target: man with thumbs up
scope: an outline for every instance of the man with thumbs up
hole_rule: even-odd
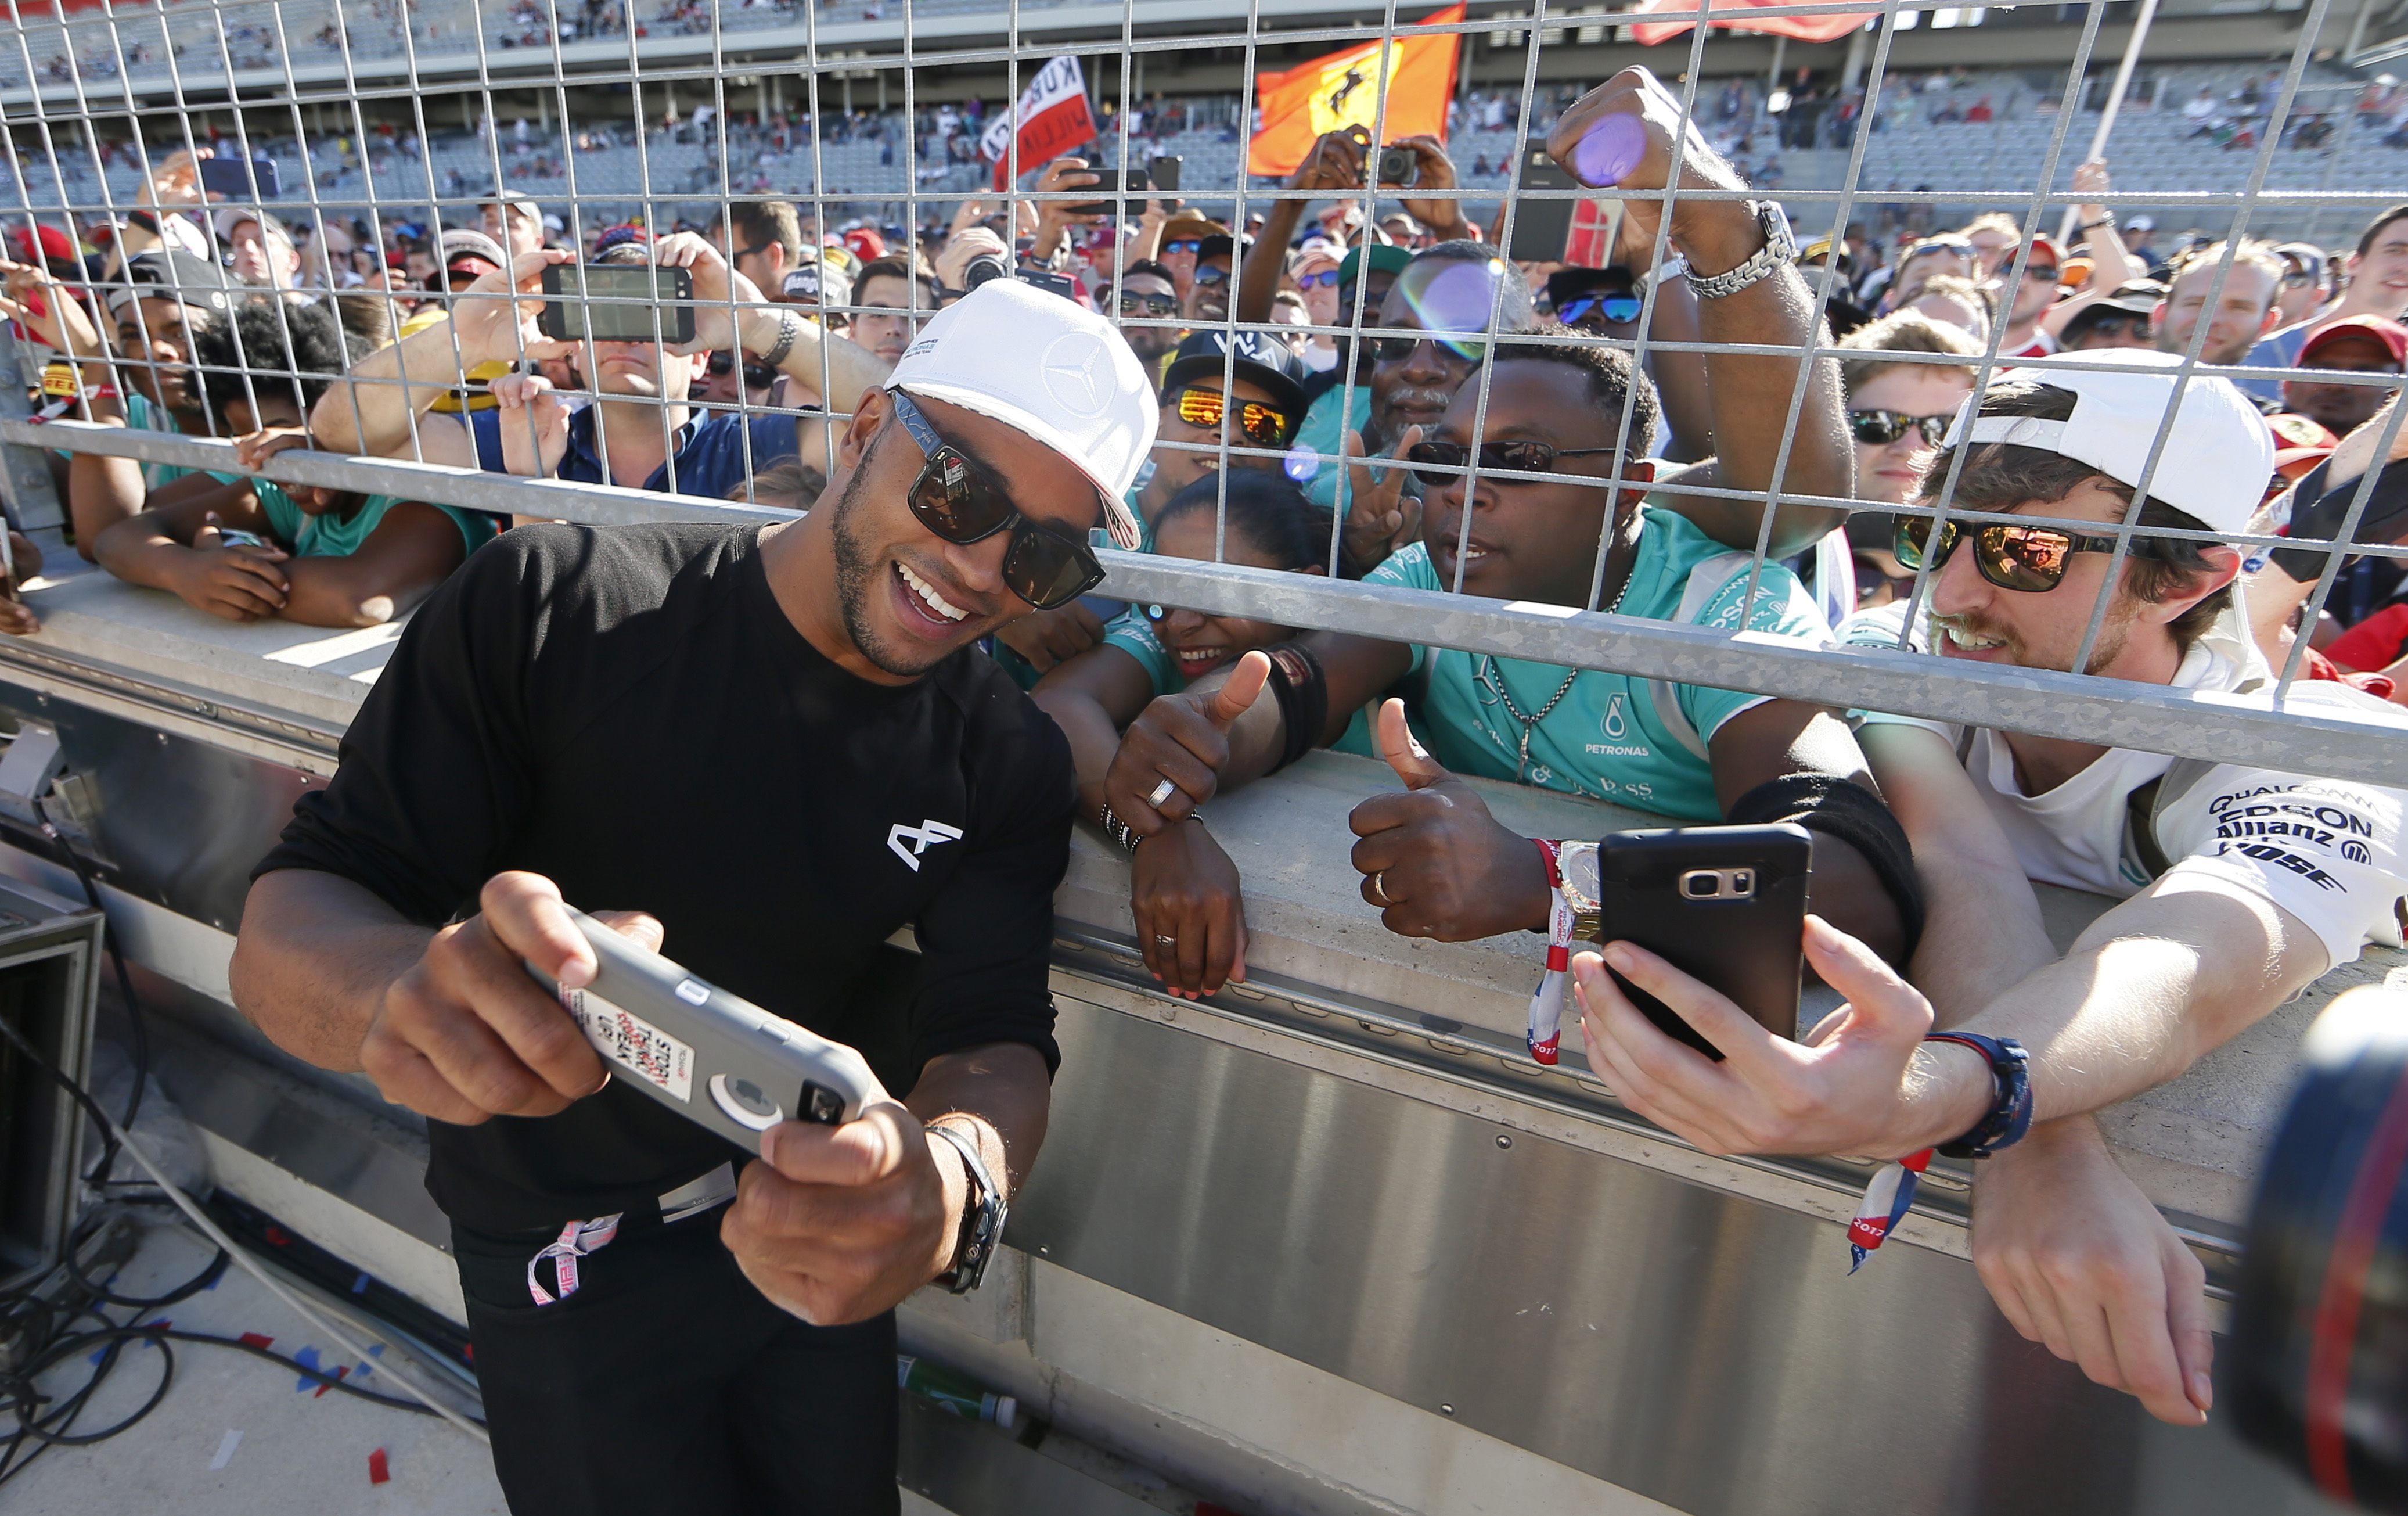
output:
[[[1313,633],[1153,703],[1126,731],[1106,783],[1107,803],[1139,845],[1134,904],[1151,966],[1174,990],[1211,993],[1232,965],[1191,944],[1229,904],[1197,880],[1234,870],[1167,867],[1148,839],[1176,830],[1166,852],[1185,859],[1213,848],[1190,817],[1214,793],[1274,771],[1318,744],[1386,754],[1411,792],[1369,800],[1354,815],[1364,894],[1396,931],[1458,941],[1547,925],[1550,879],[1543,851],[1498,823],[1450,771],[1608,800],[1685,822],[1797,820],[1816,832],[1815,908],[1893,959],[1910,947],[1920,908],[1905,837],[1879,801],[1852,736],[1831,714],[1799,702],[1340,633]],[[1486,347],[1484,368],[1406,456],[1425,486],[1420,539],[1389,557],[1365,583],[1575,607],[1825,642],[1820,615],[1792,574],[1723,543],[1756,543],[1761,507],[1752,500],[1672,503],[1645,496],[1657,406],[1652,385],[1615,350],[1503,337]],[[1789,234],[1775,206],[1682,200],[1671,208],[1671,243],[1688,258],[1706,339],[1731,346],[1706,356],[1721,485],[1809,497],[1846,498],[1853,472],[1835,367],[1813,361],[1792,437],[1780,425],[1799,383],[1798,360],[1761,350],[1808,341],[1812,303],[1784,254]],[[1644,70],[1628,70],[1573,107],[1550,151],[1590,181],[1641,192],[1664,186],[1681,121],[1678,105]],[[1417,680],[1410,717],[1429,758],[1412,757],[1401,705],[1390,704],[1376,749],[1358,710],[1403,681]],[[1683,150],[1683,188],[1737,189],[1738,177],[1693,135]],[[1828,530],[1841,513],[1784,506],[1774,528],[1775,554]],[[1662,215],[1658,201],[1631,200],[1632,216]]]

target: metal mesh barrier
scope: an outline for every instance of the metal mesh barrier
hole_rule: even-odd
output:
[[[1515,4],[1433,22],[1421,7],[1348,13],[1285,0],[1045,6],[977,0],[851,0],[825,6],[541,0],[184,0],[153,7],[101,4],[53,11],[11,5],[12,34],[0,48],[0,220],[11,228],[107,228],[129,249],[183,209],[215,263],[251,233],[270,264],[283,253],[237,208],[260,204],[298,232],[310,297],[337,285],[356,326],[404,329],[414,313],[466,310],[466,290],[388,288],[440,269],[441,247],[396,270],[379,253],[397,222],[405,246],[481,219],[506,238],[524,196],[561,245],[589,251],[606,227],[720,227],[731,254],[756,205],[794,202],[807,249],[852,224],[903,230],[901,252],[927,226],[1052,237],[1066,208],[1108,202],[1111,214],[1068,227],[1077,288],[1132,332],[1250,331],[1378,352],[1382,313],[1359,277],[1334,321],[1245,319],[1247,266],[1232,253],[1226,313],[1203,319],[1129,298],[1129,269],[1174,191],[1128,188],[1118,171],[1180,163],[1176,199],[1235,229],[1283,201],[1357,209],[1371,224],[1405,201],[1458,207],[1494,248],[1525,253],[1532,220],[1590,228],[1642,273],[1671,262],[1670,224],[1684,201],[1777,199],[1805,241],[1864,221],[1890,243],[1998,211],[2015,231],[1996,285],[2012,301],[2041,237],[2066,248],[2076,204],[2192,224],[2222,250],[2205,267],[2210,311],[2246,266],[2243,240],[2297,237],[2344,249],[2393,195],[2392,86],[2363,76],[2386,54],[2370,7],[2274,7],[2241,18],[2283,43],[2282,58],[2200,62],[2151,45],[2182,18],[2150,1],[1979,9],[1885,4],[1747,6],[1744,25],[1854,21],[1809,99],[1757,37],[1725,30],[1732,7],[1630,10]],[[1600,534],[1580,607],[1408,592],[1344,578],[1340,514],[1331,515],[1324,577],[1107,551],[1105,595],[1221,614],[2199,757],[2408,784],[2408,752],[2381,720],[2290,706],[2308,644],[2298,639],[2267,694],[2240,697],[1913,655],[1853,651],[1609,614],[1610,531]],[[1482,461],[1416,463],[1427,489],[1501,490],[1528,478],[1760,505],[1751,596],[1776,545],[1777,509],[1868,505],[1790,484],[1801,429],[1826,426],[1815,376],[1849,354],[1832,340],[1731,345],[1662,334],[1670,280],[1645,279],[1628,334],[1515,330],[1512,279],[1491,275],[1480,308],[1422,313],[1426,339],[1470,350],[1469,441],[1485,440],[1497,375],[1519,344],[1569,342],[1618,350],[1652,370],[1748,352],[1788,365],[1787,396],[1743,425],[1779,441],[1769,488],[1656,477],[1637,398],[1625,398],[1611,458],[1535,474]],[[1252,105],[1268,79],[1333,51],[1375,43],[1370,143],[1391,141],[1389,75],[1426,39],[1452,40],[1450,185],[1302,191],[1246,171]],[[591,522],[778,517],[790,496],[711,499],[663,492],[521,477],[449,461],[419,411],[391,457],[291,450],[257,469],[265,477],[527,516]],[[1727,157],[1750,187],[1600,192],[1547,169],[1540,149],[1574,98],[1632,60],[1656,72],[1690,123],[1672,158]],[[2401,545],[2354,540],[2383,470],[2371,467],[2329,537],[2144,527],[2139,514],[2172,430],[2169,411],[2125,518],[2106,525],[1959,506],[1960,448],[1928,494],[1878,509],[1942,529],[2009,522],[2112,537],[2109,585],[2138,545],[2180,539],[2235,546],[2255,564],[2275,547],[2321,547],[2304,624]],[[20,524],[32,526],[33,447],[234,472],[228,439],[87,422],[71,394],[54,420],[0,413]],[[796,305],[701,273],[638,296],[559,296],[574,331],[721,335]],[[844,376],[824,342],[813,376],[755,385],[730,340],[720,409],[797,426],[805,475],[832,475]],[[1025,94],[1069,88],[1087,97],[1104,184],[1048,190],[1001,113]],[[1363,487],[1342,449],[1257,445],[1227,427],[1217,441],[1159,445],[1335,484],[1343,506]],[[1991,319],[1977,354],[1892,353],[1885,359],[1970,371],[1977,393],[2009,368],[2058,372],[2115,367],[2112,349],[2015,358]],[[949,266],[875,304],[812,283],[822,321],[918,324],[967,271]],[[2216,366],[2203,318],[2180,354],[2177,389],[2215,375],[2396,390],[2399,372]],[[149,394],[190,366],[160,358],[142,325],[152,302],[128,297],[108,341],[123,383]],[[404,382],[251,361],[235,369],[259,415],[264,376],[333,384],[365,433],[368,391]],[[104,318],[136,287],[114,268],[78,278]],[[482,382],[464,363],[413,380],[478,404]],[[2069,666],[2085,669],[2114,629],[2101,594]],[[1856,285],[1826,272],[1808,280],[1814,328]],[[1348,415],[1376,378],[1347,356],[1338,389]],[[1476,513],[1466,509],[1451,557],[1459,592]],[[598,427],[627,424],[644,397],[618,393]],[[2391,455],[2400,411],[2375,415],[2376,458]],[[2078,165],[2103,154],[2114,187],[2075,183]],[[648,402],[666,440],[681,403],[663,393]],[[1641,53],[1633,34],[1668,23],[1686,33]],[[1926,566],[1898,591],[1919,605],[1931,589]],[[205,170],[226,199],[189,206]],[[1992,50],[2044,61],[1984,69]],[[20,335],[23,382],[45,355]]]

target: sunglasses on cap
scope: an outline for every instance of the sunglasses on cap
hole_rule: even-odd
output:
[[[1484,441],[1477,450],[1478,468],[1483,471],[1512,470],[1526,473],[1548,473],[1558,457],[1612,454],[1612,448],[1559,449],[1535,440]],[[1455,441],[1422,441],[1406,450],[1405,458],[1412,465],[1433,465],[1452,470],[1469,467],[1473,450]],[[1427,487],[1441,488],[1464,475],[1414,468],[1412,472]],[[1499,478],[1493,482],[1501,488],[1539,482],[1533,480]]]
[[[1637,322],[1642,308],[1642,298],[1635,295],[1609,294],[1578,296],[1565,302],[1556,309],[1557,318],[1566,325],[1576,325],[1593,313],[1609,324],[1627,325]]]
[[[1192,280],[1195,284],[1210,287],[1218,286],[1227,282],[1230,276],[1229,268],[1219,265],[1199,265],[1193,271]]]
[[[1254,445],[1267,448],[1283,446],[1296,423],[1284,409],[1264,402],[1240,400],[1239,405],[1239,429]],[[1220,427],[1227,400],[1223,391],[1189,386],[1177,391],[1171,398],[1181,422],[1205,428]]]
[[[1857,442],[1869,445],[1886,445],[1897,441],[1911,430],[1918,432],[1927,445],[1933,448],[1942,446],[1954,412],[1917,417],[1891,410],[1865,409],[1849,411],[1852,434]]]
[[[1991,523],[1972,529],[1976,566],[1985,580],[2002,589],[2033,594],[2054,589],[2062,582],[2071,557],[2076,553],[2112,553],[2116,546],[2114,537],[2082,536],[2046,527]],[[1923,568],[1932,522],[1926,518],[1901,517],[1897,522],[1892,554],[1908,570]],[[1931,570],[1935,572],[1946,564],[1965,534],[1953,520],[1942,527],[1937,548],[1928,555]]]
[[[1402,335],[1369,339],[1369,346],[1375,359],[1382,363],[1402,362],[1410,358],[1423,342],[1434,342],[1442,357],[1462,363],[1478,364],[1484,360],[1487,343],[1481,338],[1435,338],[1425,332],[1413,331]]]
[[[1340,282],[1340,271],[1333,267],[1297,276],[1295,281],[1301,289],[1308,289],[1318,287],[1337,287]]]
[[[1106,572],[1083,541],[1029,520],[986,469],[945,441],[904,391],[889,390],[898,419],[926,459],[907,492],[907,502],[920,523],[938,537],[955,545],[969,545],[1008,529],[1011,535],[1000,572],[1005,586],[1038,611],[1065,605],[1102,582]]]
[[[2150,333],[2150,318],[2137,313],[2100,316],[2086,324],[2086,331],[2111,338],[2128,334],[2145,339]]]
[[[1191,254],[1199,253],[1202,244],[1202,238],[1183,238],[1167,242],[1162,245],[1162,252],[1167,254],[1183,253]]]
[[[747,361],[743,366],[744,383],[749,388],[767,388],[775,383],[780,371],[773,366]],[[732,354],[723,351],[710,353],[708,362],[708,373],[714,378],[724,377],[735,368],[736,361]]]
[[[1168,294],[1129,291],[1125,290],[1118,296],[1119,314],[1126,316],[1143,313],[1165,318],[1178,312],[1178,302],[1175,296]]]

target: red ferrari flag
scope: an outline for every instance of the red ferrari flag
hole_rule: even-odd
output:
[[[1319,136],[1354,124],[1368,130],[1383,123],[1387,141],[1419,134],[1445,139],[1447,108],[1454,87],[1461,36],[1450,34],[1370,42],[1309,61],[1283,73],[1257,73],[1258,123],[1249,146],[1248,173],[1283,176],[1295,172]],[[1426,16],[1417,25],[1446,24],[1465,20],[1466,5],[1456,4]],[[1383,122],[1380,108],[1384,94],[1386,105]]]

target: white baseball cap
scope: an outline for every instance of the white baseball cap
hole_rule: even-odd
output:
[[[1002,422],[1062,455],[1094,481],[1104,499],[1106,527],[1117,546],[1134,551],[1141,534],[1124,498],[1155,440],[1158,409],[1142,364],[1111,323],[1071,301],[1011,278],[990,281],[932,318],[898,361],[885,386],[940,400]]]
[[[2042,449],[2086,464],[2137,489],[2169,405],[2173,403],[2181,355],[2144,350],[2117,351],[2117,368],[2091,370],[2018,368],[2003,371],[1998,380],[2036,383],[2073,391],[2078,397],[2071,418],[2061,421],[2013,416],[1976,416],[1979,395],[1969,397],[1951,425],[1944,445],[2006,443]],[[2183,387],[2178,408],[2146,494],[2198,519],[2214,532],[2243,532],[2261,500],[2274,465],[2270,430],[2256,407],[2225,378],[2194,375]]]

